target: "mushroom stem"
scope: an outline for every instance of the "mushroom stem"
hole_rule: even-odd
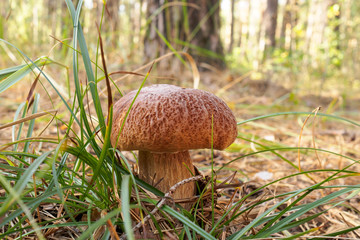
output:
[[[194,167],[191,160],[190,155],[188,151],[179,152],[175,153],[154,153],[146,151],[139,151],[139,157],[138,161],[140,178],[149,184],[156,185],[157,188],[165,193],[169,191],[170,187],[183,180],[194,176]],[[181,199],[193,197],[195,192],[195,184],[192,182],[183,185],[176,189],[176,190],[172,197],[175,199]]]

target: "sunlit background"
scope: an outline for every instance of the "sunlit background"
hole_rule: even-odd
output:
[[[189,40],[187,46],[174,31],[182,32],[184,28],[176,29],[174,21],[181,21],[186,1],[164,1],[162,10],[157,13],[147,11],[148,5],[156,1],[133,0],[107,1],[107,9],[102,13],[102,1],[84,0],[81,15],[81,21],[91,56],[95,57],[98,40],[97,24],[102,24],[102,37],[106,44],[106,52],[111,70],[129,70],[173,50],[163,43],[166,49],[149,56],[143,54],[152,50],[143,46],[152,23],[163,14],[173,19],[164,36],[175,50],[189,52],[193,55],[206,55],[212,58],[219,58],[226,63],[226,68],[231,74],[242,75],[252,71],[251,76],[253,80],[270,80],[287,88],[296,94],[304,94],[308,93],[335,97],[343,95],[355,95],[359,88],[359,25],[360,19],[359,14],[360,2],[352,0],[306,0],[281,0],[277,1],[257,0],[223,0],[213,5],[215,11],[206,17],[212,18],[218,7],[220,15],[219,35],[223,52],[214,54]],[[25,0],[0,1],[0,37],[17,47],[33,59],[43,55],[48,55],[66,64],[70,60],[68,56],[69,46],[61,45],[59,40],[71,46],[72,33],[72,24],[65,1],[33,0]],[[0,67],[4,68],[19,64],[23,61],[15,49],[1,41],[0,50]],[[269,22],[267,14],[275,14],[275,21]],[[266,31],[271,28],[276,29],[272,36],[267,35]],[[198,24],[200,29],[206,21]],[[188,11],[196,8],[189,5]],[[272,9],[268,4],[276,4]],[[268,41],[273,36],[275,42]],[[196,1],[187,4],[197,5]]]

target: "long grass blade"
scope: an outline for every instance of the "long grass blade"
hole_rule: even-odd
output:
[[[24,67],[18,68],[13,68],[7,69],[0,71],[0,93],[4,92],[6,90],[10,87],[14,85],[22,79],[37,66],[43,66],[49,64],[53,62],[52,60],[46,57],[42,57],[26,65],[21,65]],[[13,72],[13,71],[17,69],[19,69],[17,71]]]
[[[76,84],[77,94],[78,100],[81,107],[81,112],[84,111],[82,102],[79,79],[78,74],[77,53],[76,48],[77,50],[77,42],[79,42],[79,46],[81,51],[81,54],[85,68],[93,101],[98,119],[101,131],[103,136],[105,136],[105,122],[103,112],[101,106],[99,95],[97,90],[97,86],[92,68],[87,46],[86,43],[81,25],[79,19],[81,8],[83,0],[79,1],[76,11],[72,2],[68,0],[66,0],[74,25],[74,38],[73,42],[74,46],[73,66],[74,70],[74,79]],[[90,127],[89,127],[86,119],[84,119],[85,126],[90,133]]]
[[[17,121],[18,118],[21,111],[22,109],[22,117],[20,118],[24,118],[27,110],[27,102],[24,102],[20,104],[15,113],[13,121]],[[19,140],[21,132],[22,132],[23,123],[20,123],[19,126],[17,134],[16,135],[16,130],[15,126],[12,126],[12,141],[14,142]],[[18,146],[18,144],[15,144],[14,147],[14,151],[16,151]]]
[[[40,96],[39,94],[35,94],[33,102],[33,107],[32,114],[38,113],[37,112],[37,111],[39,103]],[[27,133],[26,138],[31,138],[33,133],[35,121],[35,119],[31,119],[29,123],[28,129]],[[25,144],[23,152],[28,152],[29,147],[30,143],[30,141],[27,141]],[[31,105],[31,102],[30,103]]]
[[[134,234],[132,228],[132,223],[130,213],[130,200],[129,202],[131,195],[131,186],[130,175],[123,175],[122,179],[121,190],[121,210],[123,218],[124,223],[124,227],[126,235],[128,240],[133,240],[135,239]]]
[[[33,119],[39,118],[46,115],[52,114],[56,114],[57,112],[57,110],[48,110],[50,111],[43,112],[32,114],[26,117],[19,119],[7,124],[4,124],[0,126],[0,130],[16,125],[22,123],[26,122]]]
[[[265,115],[260,116],[248,119],[237,123],[237,125],[241,125],[246,123],[262,119],[264,119],[272,117],[287,115],[314,115],[316,114],[312,112],[279,112],[281,113],[276,113]],[[341,121],[349,123],[358,127],[360,127],[360,123],[357,122],[352,120],[334,115],[327,114],[323,113],[318,113],[315,115],[319,116],[330,118]]]
[[[92,184],[97,178],[100,172],[103,167],[103,163],[105,159],[105,158],[110,151],[109,152],[109,147],[111,147],[110,140],[110,138],[112,126],[111,121],[112,123],[112,106],[110,106],[109,113],[109,123],[107,127],[106,128],[106,132],[104,142],[101,153],[99,157],[98,162],[95,169],[94,170],[94,174],[90,182],[89,186],[93,185]],[[108,186],[112,186],[112,183],[111,185]]]
[[[110,112],[110,109],[113,103],[112,102],[112,94],[111,90],[109,77],[106,64],[105,56],[104,52],[102,39],[100,29],[98,26],[98,31],[99,39],[100,49],[102,61],[104,72],[106,83],[107,90],[108,94],[108,112]]]

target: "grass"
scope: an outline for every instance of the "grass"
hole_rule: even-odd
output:
[[[110,88],[114,82],[107,75],[105,56],[99,40],[97,57],[102,60],[102,66],[98,66],[98,59],[91,61],[79,19],[82,0],[77,9],[67,0],[69,11],[75,27],[73,33],[73,44],[69,49],[72,53],[72,81],[67,91],[61,91],[45,73],[45,66],[64,65],[46,57],[33,61],[22,51],[6,41],[2,41],[17,50],[27,64],[0,71],[0,93],[5,94],[27,75],[34,73],[34,81],[25,101],[20,104],[14,114],[13,122],[0,127],[0,131],[9,130],[13,139],[0,145],[0,238],[24,239],[34,237],[41,239],[51,238],[103,239],[126,237],[130,239],[141,238],[218,239],[293,239],[304,238],[329,239],[333,237],[357,238],[360,225],[356,216],[359,212],[359,189],[358,181],[359,171],[358,152],[348,144],[339,153],[331,148],[339,145],[327,135],[317,138],[317,147],[313,147],[315,132],[306,125],[301,117],[316,114],[309,112],[283,112],[264,115],[239,122],[239,135],[235,144],[230,147],[231,152],[207,152],[201,154],[207,163],[197,163],[205,177],[199,182],[199,193],[192,201],[195,205],[189,212],[171,201],[166,201],[156,212],[152,212],[156,204],[162,200],[163,193],[137,178],[131,162],[134,157],[112,148],[109,139],[112,117],[112,97]],[[323,127],[334,123],[339,127],[356,131],[360,124],[356,121],[335,115],[317,113],[317,118],[321,118]],[[274,177],[271,181],[245,182],[251,177],[253,168],[273,171]],[[53,107],[39,113],[39,107],[47,100],[34,91],[40,82]],[[107,85],[107,98],[102,98],[97,90],[103,79]],[[264,135],[279,135],[286,140],[277,141],[265,140]],[[150,220],[134,232],[134,225],[144,220],[151,211]],[[300,128],[304,128],[301,144],[297,146]],[[74,93],[69,100],[60,92]],[[242,169],[244,174],[239,178],[235,169]],[[150,69],[143,79],[140,90],[150,73]],[[320,165],[325,159],[330,166]],[[42,119],[49,116],[46,125]],[[51,126],[57,130],[51,134]],[[85,77],[80,74],[84,69]],[[300,124],[294,127],[298,119]],[[302,166],[300,170],[296,161]],[[80,81],[86,77],[87,81]],[[257,124],[267,120],[264,124]]]

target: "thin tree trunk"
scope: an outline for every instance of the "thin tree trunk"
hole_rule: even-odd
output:
[[[284,7],[284,11],[282,21],[282,23],[280,35],[280,41],[278,42],[278,46],[281,48],[285,48],[285,44],[287,36],[287,32],[289,28],[291,25],[291,13],[292,15],[291,9],[290,0],[287,0],[285,5]]]
[[[243,26],[243,22],[241,21],[240,20],[239,27],[238,40],[236,45],[240,48],[242,44]]]
[[[142,33],[141,35],[142,21],[143,17],[144,17],[142,9],[143,5],[143,0],[140,0],[139,3],[139,7],[138,11],[139,9],[138,17],[139,15],[138,22],[138,26],[137,33],[139,41],[139,43],[142,42],[143,38]]]
[[[318,47],[325,41],[328,41],[324,37],[325,28],[327,24],[327,10],[330,4],[330,0],[322,0],[324,1],[312,2],[310,1],[309,9],[308,22],[306,32],[306,49],[305,49],[308,53],[310,58],[316,56]]]
[[[145,35],[144,44],[144,53],[145,61],[148,62],[153,60],[162,55],[166,54],[166,45],[159,35],[166,36],[165,27],[165,20],[164,11],[160,12],[149,24]],[[163,0],[148,0],[147,3],[146,20],[163,4]],[[166,61],[160,61],[158,68],[166,68],[169,66]]]
[[[298,48],[299,42],[300,39],[296,36],[294,32],[294,28],[298,25],[299,17],[299,1],[297,0],[291,0],[291,16],[290,14],[291,20],[289,32],[289,47],[290,55]]]
[[[249,41],[249,35],[250,37],[249,30],[250,22],[251,4],[251,0],[247,0],[248,4],[247,3],[248,7],[245,12],[244,10],[245,13],[241,13],[243,14],[247,17],[243,18],[241,18],[241,22],[240,26],[241,30],[240,33],[238,46],[244,46],[240,48],[241,55],[245,56],[246,54],[247,48]]]
[[[192,39],[188,39],[190,43],[200,48],[204,49],[209,50],[213,53],[212,56],[208,54],[204,51],[198,50],[194,50],[190,51],[198,62],[204,62],[213,66],[220,68],[224,68],[225,64],[223,60],[224,54],[222,43],[220,37],[220,0],[190,0],[189,3],[197,4],[200,8],[200,10],[195,10],[189,11],[189,22],[190,30],[193,34],[194,37]]]
[[[128,54],[132,55],[133,53],[133,49],[135,33],[136,26],[135,25],[134,10],[134,6],[131,0],[126,3],[126,9],[128,20],[129,26],[130,24],[130,29],[133,29],[129,31],[128,41],[129,43],[130,53]]]
[[[195,59],[199,63],[203,62],[220,68],[225,66],[223,59],[224,54],[222,44],[220,40],[220,19],[219,8],[220,4],[219,0],[190,0],[189,4],[193,5],[192,7],[187,7],[186,11],[189,22],[189,29],[190,35],[186,35],[184,24],[184,12],[182,6],[173,6],[163,11],[154,18],[147,27],[147,31],[144,41],[144,53],[146,61],[150,61],[171,51],[163,39],[159,35],[161,34],[171,46],[178,50],[185,47],[190,47],[189,52]],[[147,0],[147,18],[151,16],[158,8],[164,5],[165,0]],[[161,61],[159,65],[160,68],[166,68],[179,69],[180,64],[178,59],[173,60]],[[199,8],[193,8],[195,4]],[[165,1],[168,3],[174,2],[172,1]]]
[[[230,41],[228,51],[228,53],[231,53],[233,48],[234,40],[234,20],[235,20],[234,16],[235,0],[231,0],[231,21],[230,25],[231,23],[230,30]]]
[[[104,26],[105,30],[106,33],[110,33],[112,46],[112,47],[116,49],[119,38],[119,23],[120,19],[119,18],[119,14],[120,0],[107,0],[106,3],[106,14]]]
[[[249,0],[249,12],[248,29],[248,33],[246,45],[245,53],[250,60],[252,65],[253,69],[258,70],[261,62],[263,58],[263,52],[264,41],[260,41],[264,38],[261,33],[263,33],[261,26],[262,20],[263,15],[261,9],[261,1],[253,1]]]
[[[263,21],[265,25],[265,53],[269,52],[270,50],[268,49],[272,49],[275,48],[276,44],[276,38],[275,38],[277,23],[277,22],[278,0],[267,0],[267,8],[266,8],[264,17]]]

